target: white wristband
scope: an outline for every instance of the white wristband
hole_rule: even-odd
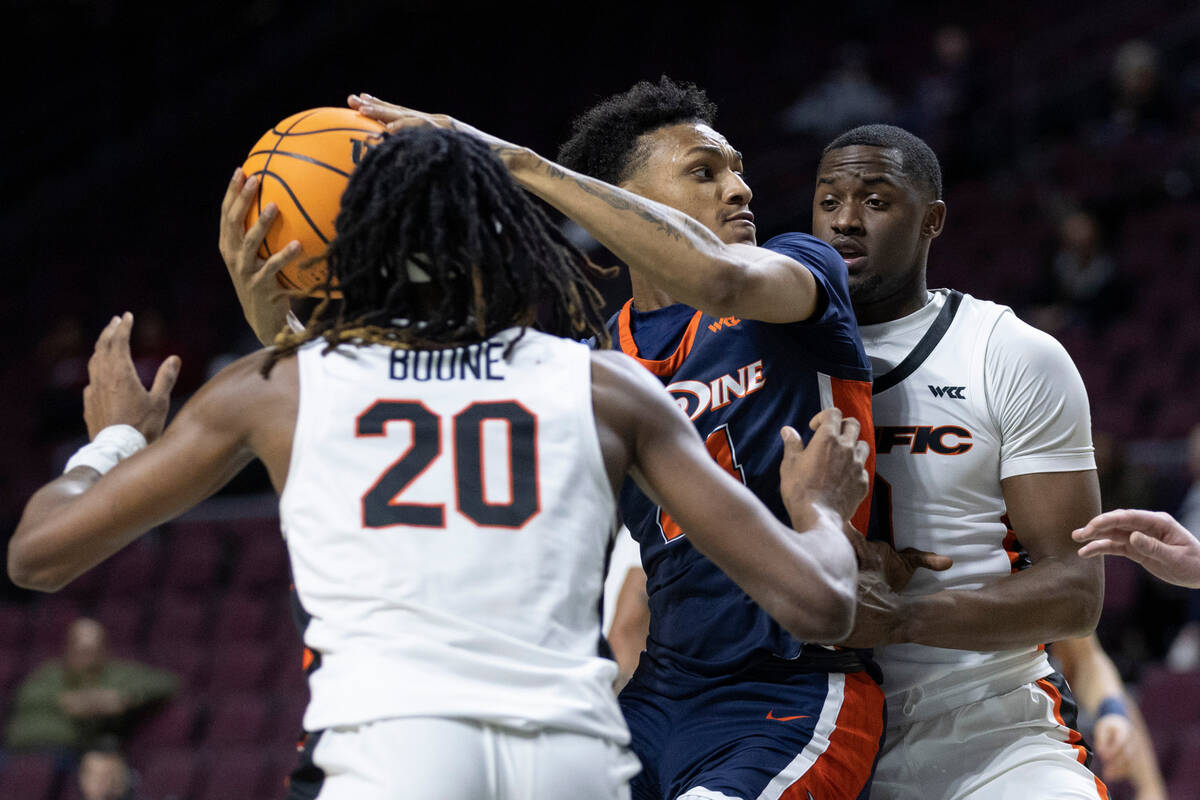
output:
[[[106,427],[98,433],[92,442],[79,449],[68,461],[64,469],[64,474],[79,466],[86,466],[94,469],[102,475],[106,473],[122,460],[147,446],[147,440],[141,432],[129,425],[118,424]]]

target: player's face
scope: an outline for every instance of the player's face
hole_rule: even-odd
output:
[[[725,243],[756,244],[756,229],[749,208],[752,193],[742,176],[742,154],[733,149],[723,136],[707,125],[700,123],[684,123],[658,129],[640,137],[638,146],[641,163],[621,187],[686,213],[710,229]]]
[[[856,309],[871,308],[884,312],[914,310],[924,303],[926,257],[931,239],[940,233],[946,207],[905,176],[898,150],[865,146],[851,146],[826,153],[819,167],[813,205],[813,234],[832,245],[843,257],[848,268],[851,299]],[[905,308],[916,302],[915,308]]]

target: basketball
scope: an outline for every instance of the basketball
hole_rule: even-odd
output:
[[[269,129],[252,148],[243,166],[246,177],[260,176],[259,192],[246,217],[246,229],[254,224],[263,208],[273,201],[279,209],[279,216],[268,232],[258,254],[266,259],[294,240],[300,241],[303,253],[276,274],[282,286],[310,294],[326,280],[327,268],[322,255],[335,234],[335,222],[343,192],[353,169],[385,130],[384,125],[347,108],[321,107],[293,114]]]

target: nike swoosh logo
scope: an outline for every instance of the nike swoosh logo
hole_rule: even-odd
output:
[[[809,718],[809,715],[801,715],[778,717],[773,715],[773,709],[770,709],[766,715],[766,719],[776,721],[790,721]]]

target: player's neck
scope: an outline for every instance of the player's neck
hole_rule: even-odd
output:
[[[634,308],[639,311],[650,311],[672,305],[677,302],[669,294],[655,286],[644,277],[631,271],[631,284]]]
[[[888,297],[873,302],[863,303],[853,303],[853,309],[858,325],[872,325],[897,320],[916,312],[925,306],[930,299],[923,271],[918,280]]]

